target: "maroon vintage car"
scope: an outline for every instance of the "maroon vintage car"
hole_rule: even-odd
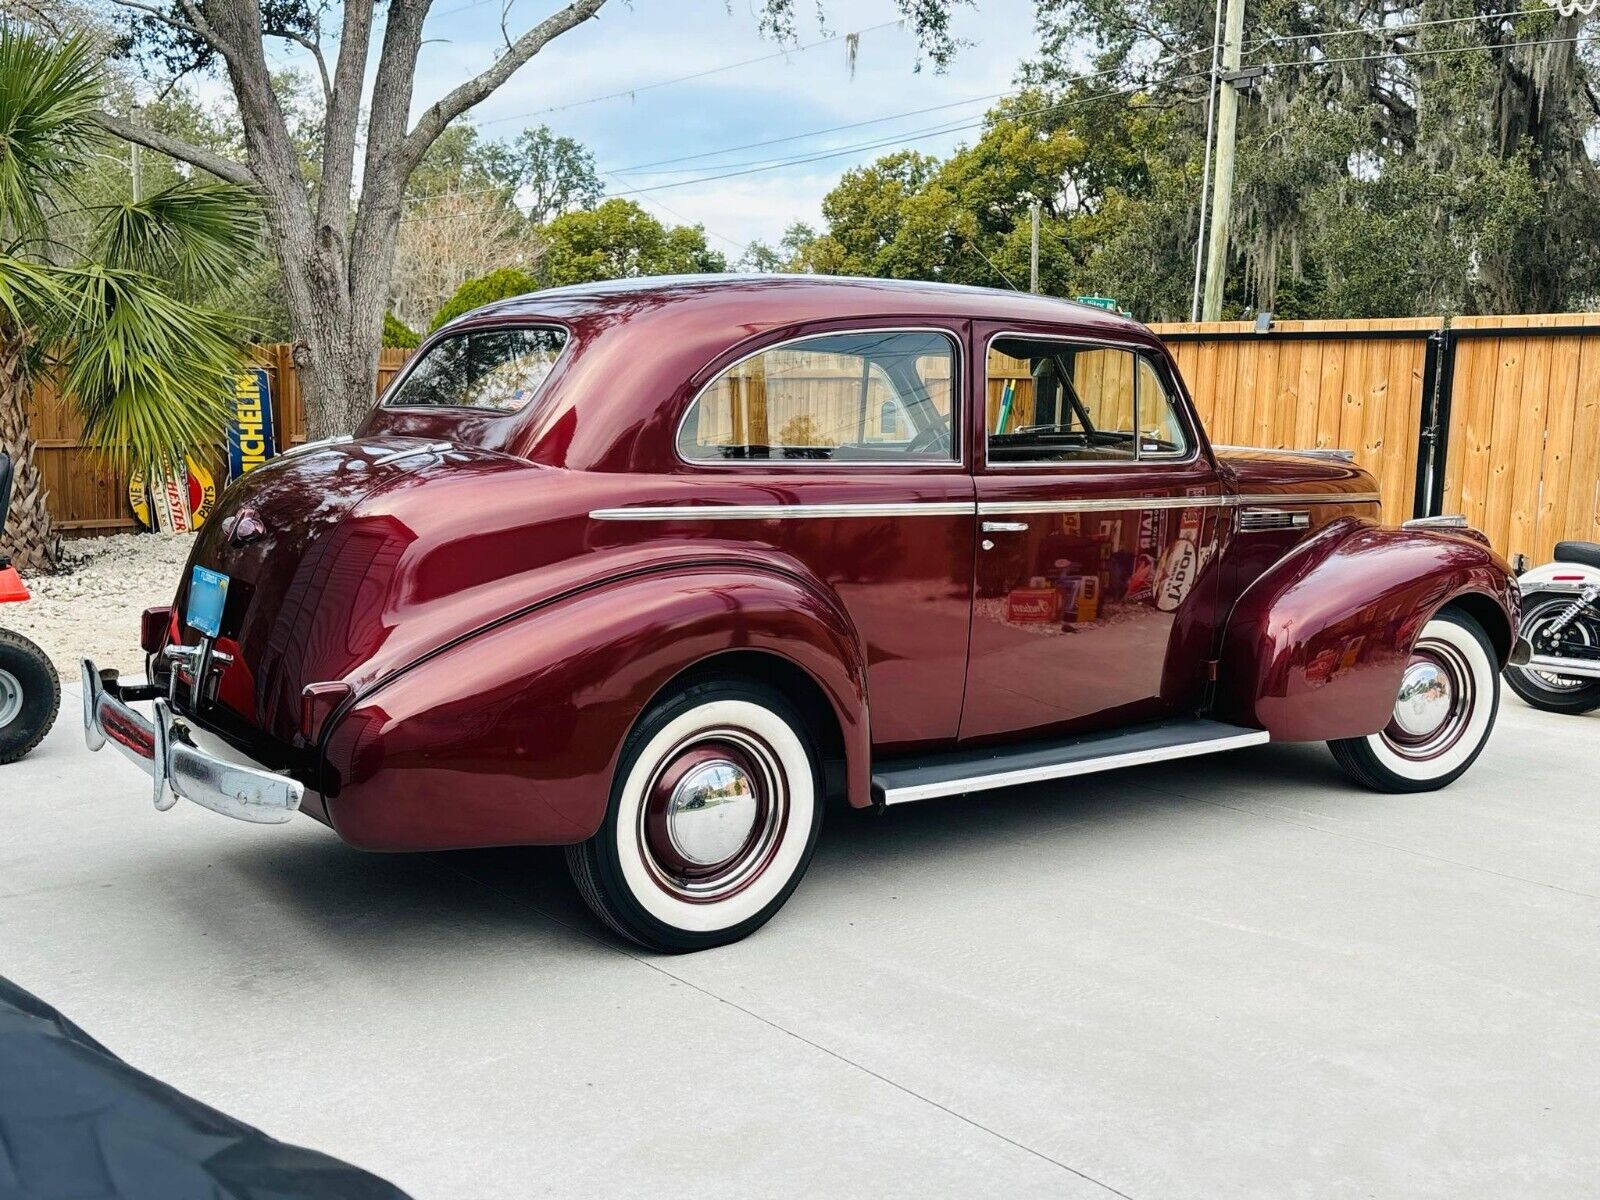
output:
[[[1464,527],[1381,526],[1374,479],[1343,456],[1212,448],[1162,342],[1132,320],[1037,296],[914,283],[805,277],[649,279],[548,291],[479,309],[433,335],[354,438],[303,446],[234,483],[200,535],[173,607],[145,614],[148,684],[85,666],[85,720],[92,747],[111,739],[152,776],[157,808],[182,797],[246,821],[280,821],[303,809],[355,846],[379,851],[560,843],[586,900],[619,933],[663,950],[705,947],[744,936],[768,919],[802,878],[830,796],[860,807],[907,802],[1283,740],[1323,740],[1361,783],[1393,792],[1439,788],[1463,772],[1486,743],[1498,703],[1498,672],[1513,651],[1517,590],[1505,563]],[[129,704],[152,699],[153,723]]]

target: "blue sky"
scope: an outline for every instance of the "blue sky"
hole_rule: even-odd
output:
[[[943,75],[926,65],[916,72],[917,48],[910,31],[885,24],[899,17],[892,0],[827,0],[827,31],[819,29],[811,0],[797,2],[799,43],[861,31],[853,79],[842,40],[621,98],[576,102],[776,53],[781,48],[759,36],[755,0],[613,0],[595,20],[555,41],[472,114],[485,137],[512,137],[526,125],[545,124],[590,146],[612,192],[684,180],[720,169],[808,155],[916,134],[906,145],[941,155],[974,136],[971,130],[932,135],[916,131],[978,119],[995,94],[1008,90],[1034,43],[1032,0],[986,0],[956,15],[956,33],[970,42]],[[812,162],[633,196],[668,221],[702,223],[713,246],[734,256],[752,237],[775,241],[793,220],[819,221],[819,201],[844,170],[899,147],[885,145]],[[417,110],[487,65],[500,41],[500,0],[437,0],[418,72]],[[938,111],[757,148],[725,149],[960,101]],[[515,0],[508,26],[514,34],[546,14],[553,0]],[[629,167],[713,150],[725,152],[641,173]]]

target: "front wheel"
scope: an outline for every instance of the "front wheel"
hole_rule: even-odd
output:
[[[593,839],[567,849],[568,866],[585,901],[618,934],[652,949],[675,952],[703,949],[741,939],[761,926],[782,906],[799,882],[813,854],[823,809],[817,757],[804,721],[779,692],[756,683],[730,680],[695,684],[656,704],[641,718],[623,746],[605,819]]]
[[[1549,627],[1574,603],[1571,595],[1541,593],[1527,598],[1524,603],[1521,634],[1530,644],[1536,654],[1576,657],[1600,653],[1600,624],[1586,613],[1568,624],[1559,636],[1553,637],[1548,633]],[[1567,714],[1583,714],[1600,707],[1600,679],[1561,676],[1522,667],[1507,667],[1505,681],[1515,693],[1530,705],[1545,711]]]
[[[1479,624],[1462,613],[1444,611],[1428,622],[1419,636],[1405,670],[1389,723],[1378,734],[1329,742],[1335,760],[1356,781],[1377,791],[1400,793],[1429,791],[1444,787],[1464,773],[1480,753],[1492,732],[1499,701],[1498,658]]]
[[[60,698],[59,679],[51,661],[37,645],[10,630],[0,630],[0,765],[14,762],[34,749],[53,725],[59,710]]]

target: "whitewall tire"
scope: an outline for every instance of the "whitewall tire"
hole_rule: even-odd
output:
[[[1468,769],[1486,744],[1498,713],[1500,677],[1496,653],[1481,627],[1465,614],[1446,610],[1429,621],[1420,633],[1408,662],[1388,725],[1376,734],[1328,743],[1337,761],[1356,781],[1381,792],[1416,792],[1446,787]]]
[[[800,881],[814,851],[823,808],[817,757],[805,723],[779,692],[751,681],[700,682],[656,704],[638,721],[622,750],[605,819],[595,837],[566,851],[573,877],[588,904],[615,932],[652,949],[674,952],[706,948],[740,939],[761,926],[780,908]]]

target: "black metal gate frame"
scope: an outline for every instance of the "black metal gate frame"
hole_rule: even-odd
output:
[[[1419,517],[1442,515],[1451,409],[1455,380],[1456,350],[1459,342],[1467,339],[1567,336],[1600,336],[1600,325],[1543,325],[1452,328],[1450,318],[1444,318],[1441,329],[1373,329],[1342,331],[1325,330],[1234,330],[1214,332],[1186,331],[1163,335],[1163,342],[1362,341],[1423,341],[1427,343],[1419,389],[1421,419],[1416,449],[1416,481],[1412,516]]]

